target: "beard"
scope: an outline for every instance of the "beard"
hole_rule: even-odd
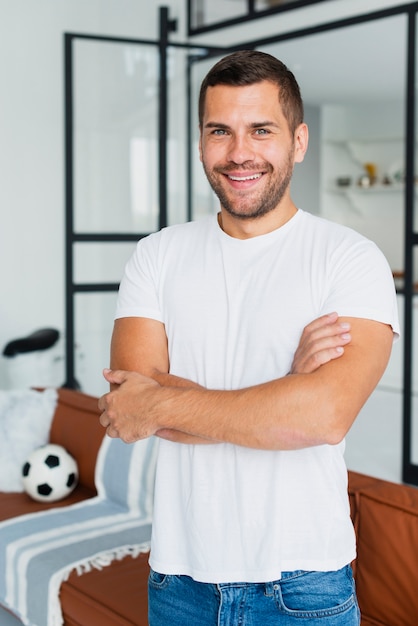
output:
[[[293,157],[293,151],[290,152],[283,168],[275,174],[273,166],[269,162],[259,163],[247,162],[239,166],[233,163],[223,167],[219,166],[209,170],[203,161],[204,170],[209,183],[224,209],[233,217],[244,220],[260,218],[276,208],[285,194],[290,184],[294,166]],[[261,171],[270,177],[270,181],[268,185],[256,193],[252,193],[245,190],[230,195],[223,181],[224,176],[231,172],[239,172],[249,171]]]

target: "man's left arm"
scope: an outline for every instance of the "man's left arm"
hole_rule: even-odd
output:
[[[108,372],[106,376],[109,382],[120,385],[117,404],[109,393],[100,400],[104,421],[109,424],[108,433],[131,441],[147,437],[165,429],[174,430],[219,442],[226,442],[253,448],[289,450],[325,444],[336,444],[342,440],[385,370],[391,351],[393,332],[389,325],[365,319],[346,318],[351,328],[351,341],[340,358],[332,360],[308,374],[294,374],[262,384],[235,391],[220,391],[201,388],[175,388],[162,385],[153,380],[131,372],[120,371]],[[122,413],[129,418],[131,428],[126,438],[119,430],[118,423]]]

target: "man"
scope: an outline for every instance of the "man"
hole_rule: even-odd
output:
[[[111,370],[104,370],[112,391],[100,400],[101,422],[111,437],[120,437],[127,442],[157,434],[160,438],[149,582],[149,625],[294,625],[304,617],[304,623],[352,626],[360,624],[350,564],[355,555],[355,538],[349,514],[346,470],[343,458],[344,437],[384,371],[398,325],[392,275],[384,258],[374,244],[352,231],[308,214],[294,206],[289,189],[294,164],[303,161],[309,139],[299,89],[293,74],[277,59],[261,52],[243,51],[227,56],[215,65],[202,83],[199,106],[200,128],[200,155],[208,180],[221,201],[219,216],[168,228],[141,241],[127,266],[121,286],[111,351]]]

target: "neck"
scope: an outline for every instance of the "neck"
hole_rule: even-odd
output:
[[[298,211],[292,201],[284,211],[282,206],[280,210],[276,209],[261,217],[245,219],[235,217],[231,215],[221,207],[221,211],[217,214],[218,223],[221,229],[230,236],[239,239],[248,239],[254,237],[263,235],[273,231],[279,228],[289,221]]]

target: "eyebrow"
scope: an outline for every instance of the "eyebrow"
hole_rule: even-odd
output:
[[[249,128],[255,129],[269,126],[278,128],[278,123],[268,120],[249,124]],[[204,127],[208,129],[213,128],[222,129],[226,129],[224,130],[231,129],[229,125],[219,122],[207,122]]]
[[[222,123],[213,122],[209,122],[205,124],[205,128],[209,128],[207,129],[214,128],[228,129],[231,128],[227,125]]]

